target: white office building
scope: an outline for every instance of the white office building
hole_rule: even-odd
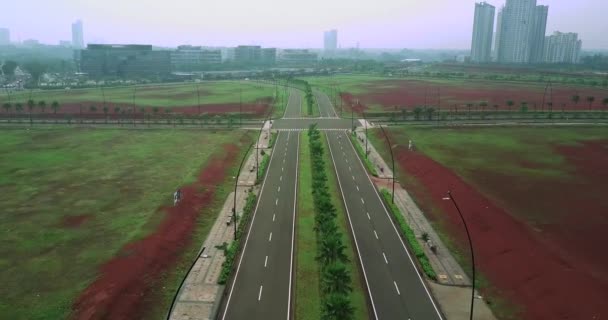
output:
[[[326,31],[324,34],[324,49],[325,53],[330,54],[336,53],[335,52],[337,48],[337,30],[333,29],[333,30]]]
[[[545,40],[544,61],[548,63],[578,63],[580,52],[582,45],[582,41],[578,39],[578,33],[564,33],[557,31],[551,35],[546,37]]]

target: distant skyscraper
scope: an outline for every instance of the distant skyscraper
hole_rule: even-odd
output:
[[[10,30],[6,28],[0,28],[0,45],[9,45],[10,43]]]
[[[490,62],[491,60],[492,39],[493,34],[495,7],[485,2],[475,3],[475,10],[472,41],[471,50],[471,62]]]
[[[337,30],[333,29],[335,30],[330,30],[325,32],[324,35],[324,49],[326,53],[334,53],[337,48]]]
[[[497,43],[496,45],[498,61],[505,63],[522,63],[539,62],[542,58],[544,40],[543,39],[546,29],[548,6],[536,6],[536,0],[507,0],[505,6],[500,10],[497,34]]]
[[[503,9],[501,8],[498,13],[497,16],[496,28],[495,35],[494,43],[493,60],[498,61],[499,46],[500,42],[501,35],[502,15]]]
[[[535,7],[534,14],[533,23],[531,27],[530,44],[530,63],[542,63],[544,56],[544,46],[548,13],[548,6],[539,5]]]
[[[578,63],[580,52],[582,44],[582,40],[578,40],[578,33],[564,33],[557,31],[552,35],[546,37],[544,48],[544,62],[551,63]]]
[[[72,24],[72,46],[76,49],[83,49],[84,47],[83,26],[83,24],[81,20],[77,20],[76,22]]]

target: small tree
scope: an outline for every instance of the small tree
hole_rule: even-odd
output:
[[[51,107],[53,111],[53,112],[55,115],[60,108],[60,104],[56,101],[53,101],[51,105]]]
[[[607,106],[608,108],[608,96],[606,99],[605,97],[602,101],[602,103],[605,109],[604,109],[605,111]]]
[[[523,112],[524,113],[528,111],[528,109],[527,102],[523,101],[522,101],[520,105],[520,112]]]
[[[38,106],[40,109],[42,113],[44,113],[46,108],[46,102],[43,100],[42,100],[38,102]]]
[[[30,124],[33,124],[33,119],[32,115],[35,105],[35,104],[34,100],[30,99],[29,99],[27,103],[28,107],[28,109],[30,117]]]
[[[93,117],[93,123],[95,123],[95,114],[97,111],[97,107],[93,105],[94,106],[90,106],[89,111],[90,109],[90,112],[94,114]]]
[[[12,104],[7,102],[5,103],[4,103],[2,107],[4,108],[6,113],[8,114],[9,113],[11,108],[12,108]]]
[[[513,105],[514,107],[514,101],[512,100],[507,100],[506,103],[508,107],[508,108],[510,112]]]
[[[467,105],[468,113],[468,118],[471,119],[471,110],[473,106],[473,104],[472,103],[468,103]]]
[[[580,96],[577,94],[573,95],[571,98],[572,102],[574,102],[575,106],[575,108],[580,100]]]
[[[595,97],[593,96],[589,96],[586,98],[588,103],[589,103],[589,110],[592,110],[592,105],[595,100]]]
[[[108,123],[108,119],[109,107],[105,106],[104,105],[103,110],[105,121],[106,125]]]
[[[435,109],[431,107],[430,107],[425,110],[425,111],[427,118],[427,120],[432,120],[434,112],[435,112]]]
[[[23,110],[23,104],[18,102],[18,103],[15,104],[15,108],[16,112],[20,115]],[[21,121],[20,118],[19,121]]]
[[[414,113],[415,120],[419,120],[421,115],[423,111],[424,110],[420,107],[415,107],[413,111]]]

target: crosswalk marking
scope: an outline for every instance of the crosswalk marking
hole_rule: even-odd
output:
[[[307,128],[292,128],[288,129],[274,129],[277,131],[285,132],[302,131],[306,131],[309,129]],[[318,128],[319,131],[330,131],[345,132],[349,129],[327,128],[329,129],[327,129]]]

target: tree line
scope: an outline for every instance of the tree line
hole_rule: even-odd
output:
[[[312,191],[315,214],[315,229],[317,236],[317,259],[320,263],[321,280],[320,287],[322,306],[322,319],[332,320],[336,319],[345,320],[352,319],[354,315],[354,309],[348,296],[352,292],[351,275],[346,265],[349,260],[345,253],[346,247],[342,241],[343,235],[339,232],[337,224],[337,211],[331,200],[331,196],[329,192],[327,173],[325,167],[324,148],[320,132],[315,125],[311,125],[308,131],[311,163],[312,183]]]

